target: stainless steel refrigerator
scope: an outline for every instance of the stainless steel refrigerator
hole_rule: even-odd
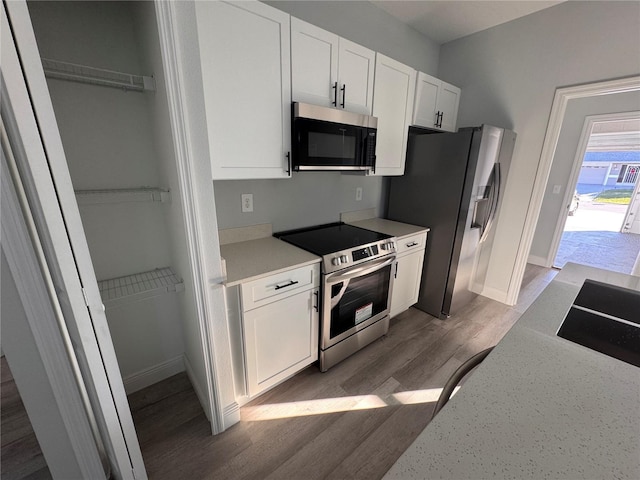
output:
[[[446,318],[454,314],[484,289],[495,232],[495,223],[498,216],[516,136],[514,132],[498,127],[484,125],[480,127],[464,128],[455,133],[425,133],[412,129],[409,138],[405,174],[390,180],[387,210],[387,219],[428,227],[431,229],[428,235],[419,299],[416,307],[436,317]]]

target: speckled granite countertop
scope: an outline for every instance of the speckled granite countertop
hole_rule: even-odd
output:
[[[428,232],[429,228],[402,223],[380,218],[372,218],[368,219],[350,222],[345,222],[352,225],[371,230],[387,234],[399,238],[423,232]]]
[[[640,479],[640,369],[556,336],[556,332],[586,277],[640,291],[640,278],[576,265],[568,264],[556,277],[457,393],[385,475],[384,479],[481,479],[485,478],[552,479]]]
[[[227,278],[225,286],[229,287],[294,268],[321,262],[320,257],[273,237],[265,237],[258,239],[221,245],[221,255],[226,260]]]

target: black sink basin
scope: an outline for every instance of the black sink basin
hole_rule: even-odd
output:
[[[586,280],[562,324],[558,332],[558,336],[592,349],[630,364],[640,367],[640,292],[590,280]]]

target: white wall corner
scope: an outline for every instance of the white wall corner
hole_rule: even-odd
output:
[[[205,392],[198,383],[197,378],[186,353],[183,358],[185,370],[192,386],[201,405],[203,409],[208,421],[211,422],[209,404],[208,397]]]

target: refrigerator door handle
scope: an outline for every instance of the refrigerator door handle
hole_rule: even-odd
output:
[[[491,209],[486,223],[481,234],[480,243],[484,242],[492,226],[496,216],[501,192],[501,176],[500,163],[496,162],[492,171],[491,200]]]

